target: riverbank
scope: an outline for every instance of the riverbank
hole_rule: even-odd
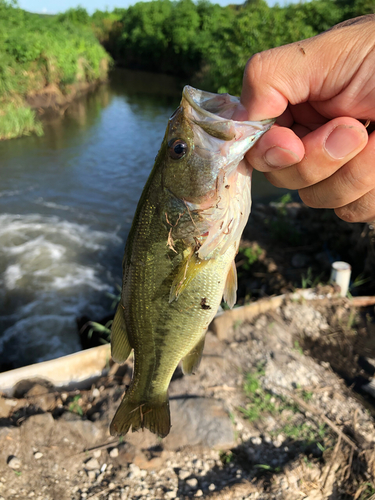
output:
[[[34,133],[41,135],[43,130],[36,108],[51,108],[60,109],[85,90],[106,79],[111,59],[89,28],[66,22],[57,16],[47,16],[32,14],[3,2],[0,7],[0,30],[1,34],[0,63],[1,76],[0,83],[0,140],[13,138]]]
[[[326,355],[332,348],[332,341],[337,335],[343,343],[350,341],[354,316],[358,320],[361,312],[346,299],[332,297],[333,291],[318,290],[312,300],[294,296],[258,301],[259,311],[253,306],[243,307],[243,321],[228,322],[224,315],[215,319],[208,332],[201,365],[194,376],[185,376],[177,369],[170,386],[171,434],[162,441],[148,432],[129,433],[123,439],[109,437],[108,427],[125,388],[129,384],[132,368],[132,359],[122,366],[112,364],[106,374],[84,390],[58,390],[42,380],[20,384],[12,397],[0,395],[0,497],[8,500],[33,497],[48,500],[83,500],[187,499],[194,498],[231,499],[296,500],[302,498],[320,500],[354,498],[368,500],[375,491],[374,456],[375,431],[374,420],[366,406],[333,370],[327,357],[324,362],[303,346],[305,341],[327,342]]]

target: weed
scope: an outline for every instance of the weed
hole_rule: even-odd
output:
[[[323,273],[319,274],[318,276],[314,278],[313,276],[313,272],[311,267],[310,266],[307,270],[307,275],[302,274],[301,281],[301,285],[302,289],[311,288],[313,288],[320,284],[321,284],[321,280],[323,275]]]
[[[362,484],[362,492],[360,498],[359,496],[359,500],[369,500],[373,499],[373,495],[375,494],[375,488],[373,484],[369,482]]]
[[[18,477],[19,477],[23,474],[21,473],[23,472],[14,470],[15,475]]]
[[[234,455],[232,451],[228,450],[230,451],[224,451],[220,452],[220,459],[223,464],[227,464],[231,463],[234,459]]]
[[[254,247],[241,247],[240,246],[239,251],[243,256],[245,261],[241,264],[243,269],[247,271],[249,271],[251,266],[258,260],[262,253],[262,249],[257,245],[255,243]]]
[[[101,334],[99,341],[103,343],[104,344],[106,344],[110,342],[111,335],[111,331],[110,327],[113,321],[112,319],[104,325],[93,321],[89,321],[88,323],[91,327],[87,335],[89,339],[90,337],[91,339],[93,332],[97,332]]]
[[[75,413],[81,416],[83,416],[83,410],[79,402],[81,398],[81,395],[79,394],[74,396],[68,407],[68,410],[73,413]]]
[[[298,352],[298,353],[302,355],[304,354],[303,350],[300,345],[298,341],[299,340],[295,340],[294,343],[294,350]]]
[[[239,411],[248,419],[251,421],[256,421],[264,414],[273,414],[271,415],[279,414],[284,410],[298,411],[298,408],[294,404],[290,404],[281,397],[273,394],[269,391],[264,390],[261,386],[259,378],[264,374],[264,369],[262,366],[258,366],[256,373],[249,373],[246,378],[244,388],[248,401],[245,408],[239,406]]]

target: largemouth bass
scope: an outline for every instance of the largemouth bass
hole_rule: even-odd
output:
[[[146,428],[164,438],[169,432],[171,423],[167,390],[172,376],[178,364],[182,359],[182,371],[188,375],[198,367],[204,346],[205,333],[223,298],[231,308],[236,301],[237,279],[234,261],[242,232],[249,216],[251,203],[250,175],[237,168],[245,153],[272,124],[273,120],[258,122],[235,122],[231,118],[240,100],[227,94],[214,94],[185,86],[181,103],[169,120],[166,133],[152,171],[139,201],[126,245],[123,263],[123,283],[121,300],[112,325],[112,358],[122,364],[134,349],[134,371],[131,383],[113,419],[110,429],[112,436]]]

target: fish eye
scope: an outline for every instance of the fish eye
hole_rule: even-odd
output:
[[[188,146],[186,142],[180,139],[173,139],[169,144],[169,155],[172,159],[176,159],[176,160],[180,159],[184,156],[185,156],[188,150]]]

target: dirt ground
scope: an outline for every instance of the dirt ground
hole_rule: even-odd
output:
[[[132,360],[122,366],[112,365],[107,374],[86,390],[59,391],[40,380],[21,383],[12,397],[0,395],[0,499],[78,500],[83,499],[184,499],[191,498],[236,499],[375,500],[375,390],[371,389],[375,368],[375,328],[373,306],[358,308],[349,299],[337,298],[337,291],[324,284],[329,274],[329,255],[343,248],[340,258],[350,261],[353,248],[357,248],[353,269],[355,276],[361,275],[360,295],[371,294],[373,283],[364,280],[372,273],[372,228],[362,225],[350,229],[324,215],[327,226],[318,225],[312,215],[299,205],[287,202],[267,209],[257,206],[236,264],[240,277],[240,303],[247,304],[244,308],[225,312],[214,320],[207,334],[202,362],[196,374],[186,378],[178,369],[170,385],[172,430],[164,441],[145,431],[114,438],[109,435],[108,427],[131,376]],[[286,232],[293,245],[275,245],[274,240]],[[339,241],[342,232],[348,242],[352,238],[355,243],[342,247]],[[293,286],[301,286],[301,275],[305,288],[297,293]],[[266,298],[286,292],[284,298]]]

